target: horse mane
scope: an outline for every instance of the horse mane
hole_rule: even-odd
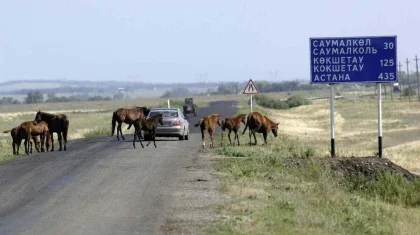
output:
[[[208,116],[209,119],[213,119],[221,116],[221,114],[219,113],[215,113]]]
[[[271,125],[277,125],[277,123],[273,122],[271,119],[266,116],[262,116],[265,118],[269,121]]]
[[[235,119],[238,118],[245,116],[247,115],[245,114],[239,114],[234,117]]]
[[[56,115],[44,112],[40,111],[39,114],[40,112],[41,116],[48,117],[48,118],[52,118],[56,117]]]

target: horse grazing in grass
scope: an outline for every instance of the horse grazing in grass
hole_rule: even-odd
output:
[[[150,110],[146,107],[137,107],[133,109],[120,108],[113,112],[112,121],[111,136],[115,135],[114,134],[116,124],[118,121],[117,132],[117,139],[120,140],[119,135],[120,133],[122,139],[125,140],[124,136],[123,135],[121,127],[122,123],[125,123],[129,125],[127,129],[128,131],[137,119],[145,119],[145,117],[149,114]]]
[[[267,144],[267,136],[270,131],[272,132],[275,137],[277,137],[278,133],[277,135],[278,127],[279,123],[275,123],[268,118],[268,117],[264,116],[258,112],[250,112],[247,117],[247,121],[244,129],[241,135],[245,134],[246,129],[249,128],[249,138],[250,140],[249,145],[251,145],[251,135],[254,135],[255,145],[257,145],[257,141],[255,133],[262,133],[264,138],[264,144]]]
[[[221,144],[223,147],[223,134],[227,128],[229,131],[228,133],[229,143],[232,145],[231,137],[230,136],[232,131],[233,131],[235,136],[234,138],[233,145],[235,144],[235,140],[237,139],[238,146],[240,145],[238,131],[240,127],[240,126],[242,122],[245,126],[246,124],[246,114],[240,114],[236,116],[231,118],[224,118],[226,119],[222,120],[221,127],[222,131],[221,136]]]
[[[40,136],[41,141],[40,146],[41,144],[41,152],[45,152],[44,143],[45,143],[45,139],[49,134],[49,129],[47,123],[43,121],[40,122],[35,125],[33,121],[26,121],[28,122],[23,122],[20,126],[18,136],[20,135],[21,139],[24,140],[25,152],[25,153],[29,155],[30,151],[30,144],[31,139],[35,136]]]
[[[22,126],[17,126],[19,127],[16,127],[11,130],[4,131],[3,133],[7,133],[10,132],[12,139],[12,144],[13,154],[15,155],[19,155],[19,150],[22,140],[22,138],[20,132],[20,127]],[[32,139],[35,144],[35,147],[38,153],[40,152],[40,148],[41,144],[39,136],[32,136]],[[51,136],[49,133],[47,136],[46,148],[47,150],[48,151],[51,144]],[[30,142],[30,153],[32,153],[32,142]]]
[[[213,134],[216,128],[216,124],[219,124],[217,125],[221,126],[220,122],[220,118],[221,114],[219,113],[215,113],[201,118],[200,119],[198,123],[194,125],[196,127],[200,127],[202,136],[202,145],[204,149],[205,147],[205,131],[207,131],[209,133],[211,141],[210,148],[214,148],[213,138]]]
[[[66,151],[67,137],[69,126],[69,120],[66,114],[58,114],[56,115],[44,112],[38,111],[36,114],[34,121],[35,126],[38,122],[44,121],[46,122],[48,126],[49,132],[51,135],[51,152],[55,151],[54,150],[54,142],[53,133],[57,133],[59,144],[59,151],[63,151],[63,144],[62,140],[64,137],[64,151]]]
[[[155,141],[155,131],[157,127],[157,123],[159,123],[164,126],[163,119],[163,115],[159,113],[147,119],[140,118],[136,120],[135,119],[134,125],[135,129],[133,142],[133,146],[135,149],[135,144],[136,136],[137,136],[139,140],[142,147],[143,149],[144,147],[141,140],[141,131],[146,131],[150,133],[150,137],[149,142],[146,146],[149,146],[149,143],[150,145],[152,138],[154,143],[155,148],[157,148]]]

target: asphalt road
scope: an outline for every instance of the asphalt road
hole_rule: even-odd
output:
[[[138,144],[134,150],[132,144],[132,135],[127,135],[126,141],[117,141],[115,136],[70,141],[66,152],[41,153],[16,159],[7,163],[0,165],[0,234],[40,234],[44,235],[53,234],[114,234],[153,234],[157,233],[164,220],[171,205],[172,194],[180,183],[180,179],[186,174],[186,167],[190,165],[198,150],[201,146],[198,128],[192,127],[199,119],[191,116],[190,123],[190,139],[186,141],[179,141],[175,138],[158,138],[156,150],[152,145],[143,149]],[[234,102],[227,101],[211,103],[210,107],[199,109],[199,116],[206,115],[215,112],[222,112],[224,118],[235,113]],[[34,161],[32,156],[41,157],[39,162]]]

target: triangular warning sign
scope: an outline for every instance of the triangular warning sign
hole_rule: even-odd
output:
[[[243,94],[258,94],[259,92],[257,88],[253,82],[252,79],[250,79],[243,92]]]

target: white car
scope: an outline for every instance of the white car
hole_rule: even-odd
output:
[[[163,121],[164,125],[158,124],[155,135],[157,137],[177,137],[181,140],[188,140],[189,132],[189,122],[188,122],[179,108],[152,108],[149,113],[146,119],[155,115],[161,113],[163,117]]]

